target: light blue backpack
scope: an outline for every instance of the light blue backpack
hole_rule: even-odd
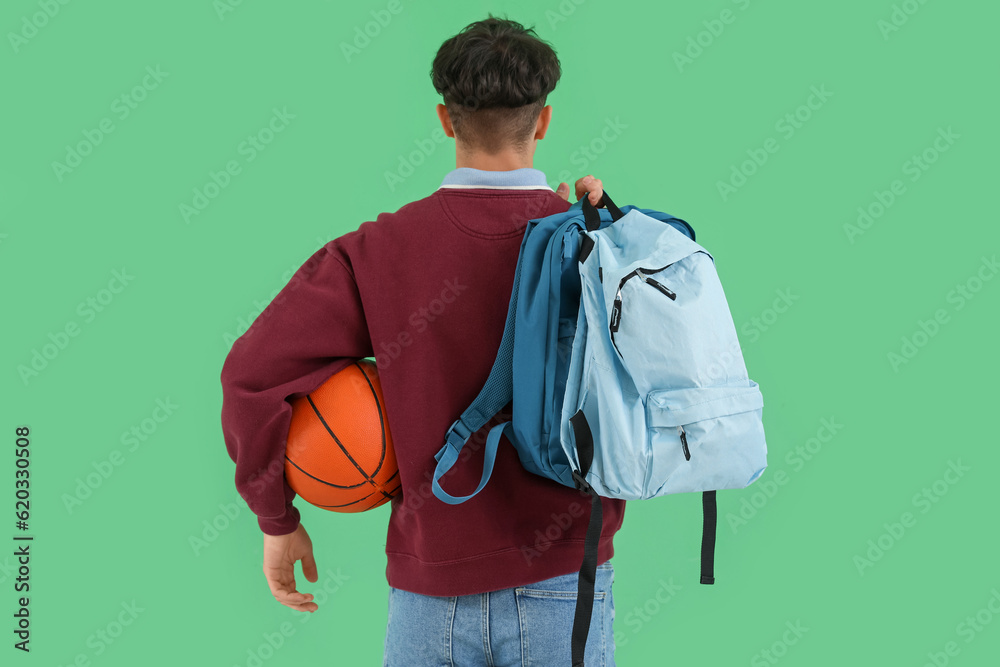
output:
[[[456,505],[476,495],[490,479],[501,435],[508,436],[526,470],[592,494],[592,506],[580,576],[572,644],[572,665],[581,666],[591,616],[602,515],[601,497],[635,500],[682,492],[703,492],[702,584],[714,584],[714,554],[717,514],[715,490],[747,487],[766,468],[766,448],[762,420],[762,394],[748,375],[732,318],[711,254],[695,242],[694,230],[684,221],[662,212],[628,206],[618,209],[605,192],[602,209],[596,209],[585,196],[564,213],[529,221],[522,243],[503,337],[492,371],[478,396],[446,433],[446,444],[437,454],[432,490],[441,501]],[[466,441],[512,400],[512,420],[491,428],[486,442],[483,476],[474,493],[463,497],[450,496],[438,481],[454,465]]]

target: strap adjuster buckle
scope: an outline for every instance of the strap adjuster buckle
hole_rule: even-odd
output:
[[[467,425],[458,418],[449,428],[446,437],[446,442],[457,449],[461,447],[471,436],[472,432]]]

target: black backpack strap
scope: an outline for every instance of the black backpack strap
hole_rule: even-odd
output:
[[[584,667],[584,654],[593,610],[599,542],[603,526],[603,510],[601,498],[585,479],[593,460],[594,448],[592,433],[584,413],[580,410],[569,420],[574,431],[580,470],[572,472],[577,488],[591,495],[592,500],[590,517],[585,540],[583,561],[579,572],[577,597],[571,643],[572,667]]]
[[[701,584],[714,584],[714,556],[717,526],[717,507],[716,490],[703,492],[703,528],[701,558]]]
[[[601,217],[599,212],[595,206],[589,201],[589,192],[587,192],[580,201],[585,220],[585,224],[587,231],[595,231],[600,227],[601,221]],[[624,215],[620,209],[611,199],[605,190],[602,196],[600,204],[606,207],[611,214],[612,221],[616,221]],[[585,234],[581,234],[581,245],[578,258],[581,263],[586,260],[593,248],[593,240]]]

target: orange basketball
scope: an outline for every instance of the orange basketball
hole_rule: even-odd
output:
[[[397,465],[384,411],[384,401],[375,363],[361,358],[332,376],[310,394],[294,399],[291,404],[293,409],[285,455],[285,476],[293,490],[307,502],[324,509],[339,512],[361,512],[381,506],[399,492],[400,484]]]

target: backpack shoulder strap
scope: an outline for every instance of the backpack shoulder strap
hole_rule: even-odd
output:
[[[474,401],[450,427],[446,433],[446,444],[435,455],[437,465],[433,476],[432,489],[437,498],[449,504],[459,504],[475,496],[485,485],[491,476],[501,432],[496,430],[504,425],[494,427],[489,435],[482,479],[476,490],[468,496],[456,497],[445,492],[439,483],[439,479],[453,467],[470,436],[481,428],[513,399],[513,359],[515,322],[524,252],[533,225],[530,221],[521,244],[503,335],[497,355],[487,380]]]

